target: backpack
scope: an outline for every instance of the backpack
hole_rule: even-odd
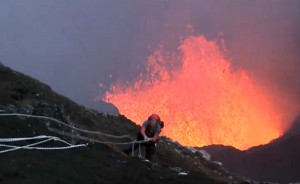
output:
[[[159,122],[160,124],[161,129],[165,128],[164,127],[164,122],[162,121]]]

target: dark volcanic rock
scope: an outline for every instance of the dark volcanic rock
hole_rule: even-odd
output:
[[[0,154],[0,183],[100,183],[205,183],[242,183],[247,181],[231,174],[216,163],[211,162],[198,151],[193,148],[187,148],[163,136],[157,144],[157,151],[153,163],[145,162],[142,158],[127,156],[121,151],[125,146],[113,143],[131,142],[132,138],[119,138],[87,133],[71,127],[100,132],[117,136],[126,134],[134,138],[139,127],[122,115],[110,115],[80,106],[66,98],[53,92],[50,87],[0,64],[0,138],[17,138],[38,136],[42,135],[53,136],[73,144],[86,144],[88,146],[62,150],[28,150],[20,149]],[[3,145],[23,146],[35,143],[39,140],[24,140],[17,142],[1,143],[0,152],[9,149]],[[60,147],[66,145],[58,140],[52,140],[37,146],[46,147]],[[56,121],[43,118],[17,116],[2,116],[13,113],[55,118]]]
[[[256,180],[265,181],[277,182],[281,183],[300,182],[300,146],[299,142],[300,138],[300,116],[294,120],[294,125],[286,134],[279,138],[274,140],[270,144],[254,147],[245,151],[241,151],[231,147],[219,146],[216,145],[204,147],[202,148],[209,152],[212,157],[212,160],[216,160],[222,162],[225,168],[233,172]]]

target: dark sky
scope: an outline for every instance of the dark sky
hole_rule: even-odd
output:
[[[151,52],[151,48],[163,44],[169,49],[175,49],[186,32],[187,25],[191,24],[194,28],[194,34],[198,35],[202,34],[209,39],[216,39],[219,33],[223,33],[224,37],[233,65],[244,68],[263,82],[286,90],[288,94],[295,97],[300,103],[300,78],[299,74],[300,62],[300,1],[296,0],[203,0],[163,0],[159,1],[141,0],[37,0],[1,0],[0,7],[0,60],[7,66],[36,78],[48,84],[56,91],[84,105],[89,105],[99,92],[98,83],[102,82],[108,85],[113,81],[134,79],[138,72],[138,67],[144,64]]]

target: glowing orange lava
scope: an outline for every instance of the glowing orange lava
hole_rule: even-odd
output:
[[[159,114],[166,124],[162,133],[186,146],[201,146],[215,144],[231,145],[235,147],[243,150],[253,146],[267,143],[271,140],[278,137],[282,132],[280,125],[281,120],[266,92],[261,89],[249,76],[243,69],[232,69],[229,61],[225,59],[216,42],[207,40],[202,36],[188,36],[178,49],[181,54],[180,64],[175,66],[160,49],[148,58],[147,73],[143,74],[131,85],[126,86],[119,83],[111,85],[111,92],[107,92],[102,99],[107,102],[114,103],[121,113],[138,124],[141,124],[150,114],[155,113]]]

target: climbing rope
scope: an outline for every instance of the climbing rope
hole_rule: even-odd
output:
[[[138,143],[139,152],[138,157],[142,158],[141,149],[141,145],[142,143],[146,143],[148,141],[143,140],[137,141],[136,140],[128,142],[117,142],[101,141],[96,139],[90,138],[85,136],[77,135],[72,134],[57,130],[58,129],[49,128],[49,131],[56,133],[60,135],[67,136],[72,138],[76,138],[82,140],[104,144],[116,144],[121,145],[132,144],[132,157],[134,157],[134,148]]]
[[[49,117],[45,116],[32,115],[26,114],[14,113],[8,114],[2,113],[4,114],[0,114],[0,116],[11,116],[28,117],[43,119],[46,119],[51,120],[58,123],[78,131],[86,133],[100,135],[108,137],[119,138],[131,138],[131,136],[127,135],[123,135],[119,136],[108,134],[102,132],[96,131],[91,131],[78,128],[74,126],[72,126],[68,124],[54,118]]]
[[[66,149],[84,146],[86,146],[86,144],[73,145],[68,143],[67,142],[56,137],[50,136],[35,136],[37,137],[23,138],[2,138],[1,137],[0,142],[9,142],[20,141],[38,139],[45,138],[49,138],[46,140],[42,141],[28,145],[22,146],[14,146],[2,144],[0,144],[0,147],[7,147],[11,148],[11,149],[0,151],[0,154],[3,153],[20,149],[36,149],[43,150]],[[68,127],[77,131],[91,134],[100,135],[108,137],[119,138],[130,138],[131,140],[131,136],[127,135],[123,135],[119,136],[108,134],[102,132],[96,131],[92,131],[81,129],[63,122],[54,118],[43,116],[31,115],[27,114],[13,113],[8,114],[3,112],[0,116],[11,116],[28,117],[44,119],[51,120],[58,123]],[[102,141],[87,137],[79,135],[76,135],[60,131],[59,130],[48,127],[49,131],[55,132],[55,133],[66,136],[83,140],[93,142],[104,144],[120,144],[118,145],[132,144],[132,156],[134,156],[134,147],[137,143],[139,146],[139,157],[141,157],[141,143],[143,143],[148,142],[144,140],[136,141],[136,140],[128,142],[116,142]],[[68,146],[64,147],[52,147],[48,148],[38,147],[31,147],[33,146],[44,143],[45,142],[51,141],[52,140],[57,140],[66,144],[68,144]]]
[[[71,137],[72,138],[76,138],[82,140],[93,142],[104,144],[110,144],[125,145],[135,143],[143,143],[148,142],[144,140],[138,141],[121,142],[99,141],[101,140],[99,140],[84,136],[80,135],[75,135],[71,133],[67,133],[62,131],[56,130],[58,129],[49,128],[49,131],[65,136]]]
[[[24,141],[38,139],[48,138],[49,136],[42,135],[40,136],[31,137],[19,138],[0,138],[0,142],[13,142]]]
[[[44,135],[40,136],[31,137],[21,138],[6,138],[8,139],[2,138],[0,141],[1,142],[14,142],[31,140],[40,139],[46,139],[35,143],[30,144],[21,146],[17,146],[4,144],[0,144],[0,147],[4,147],[9,148],[11,149],[8,149],[0,151],[0,154],[21,149],[26,149],[45,150],[58,150],[75,148],[80,147],[84,147],[88,145],[86,144],[82,144],[74,145],[67,142],[57,137],[51,136],[46,136]],[[67,146],[55,147],[34,147],[36,146],[50,141],[56,141],[61,142],[67,144]]]

